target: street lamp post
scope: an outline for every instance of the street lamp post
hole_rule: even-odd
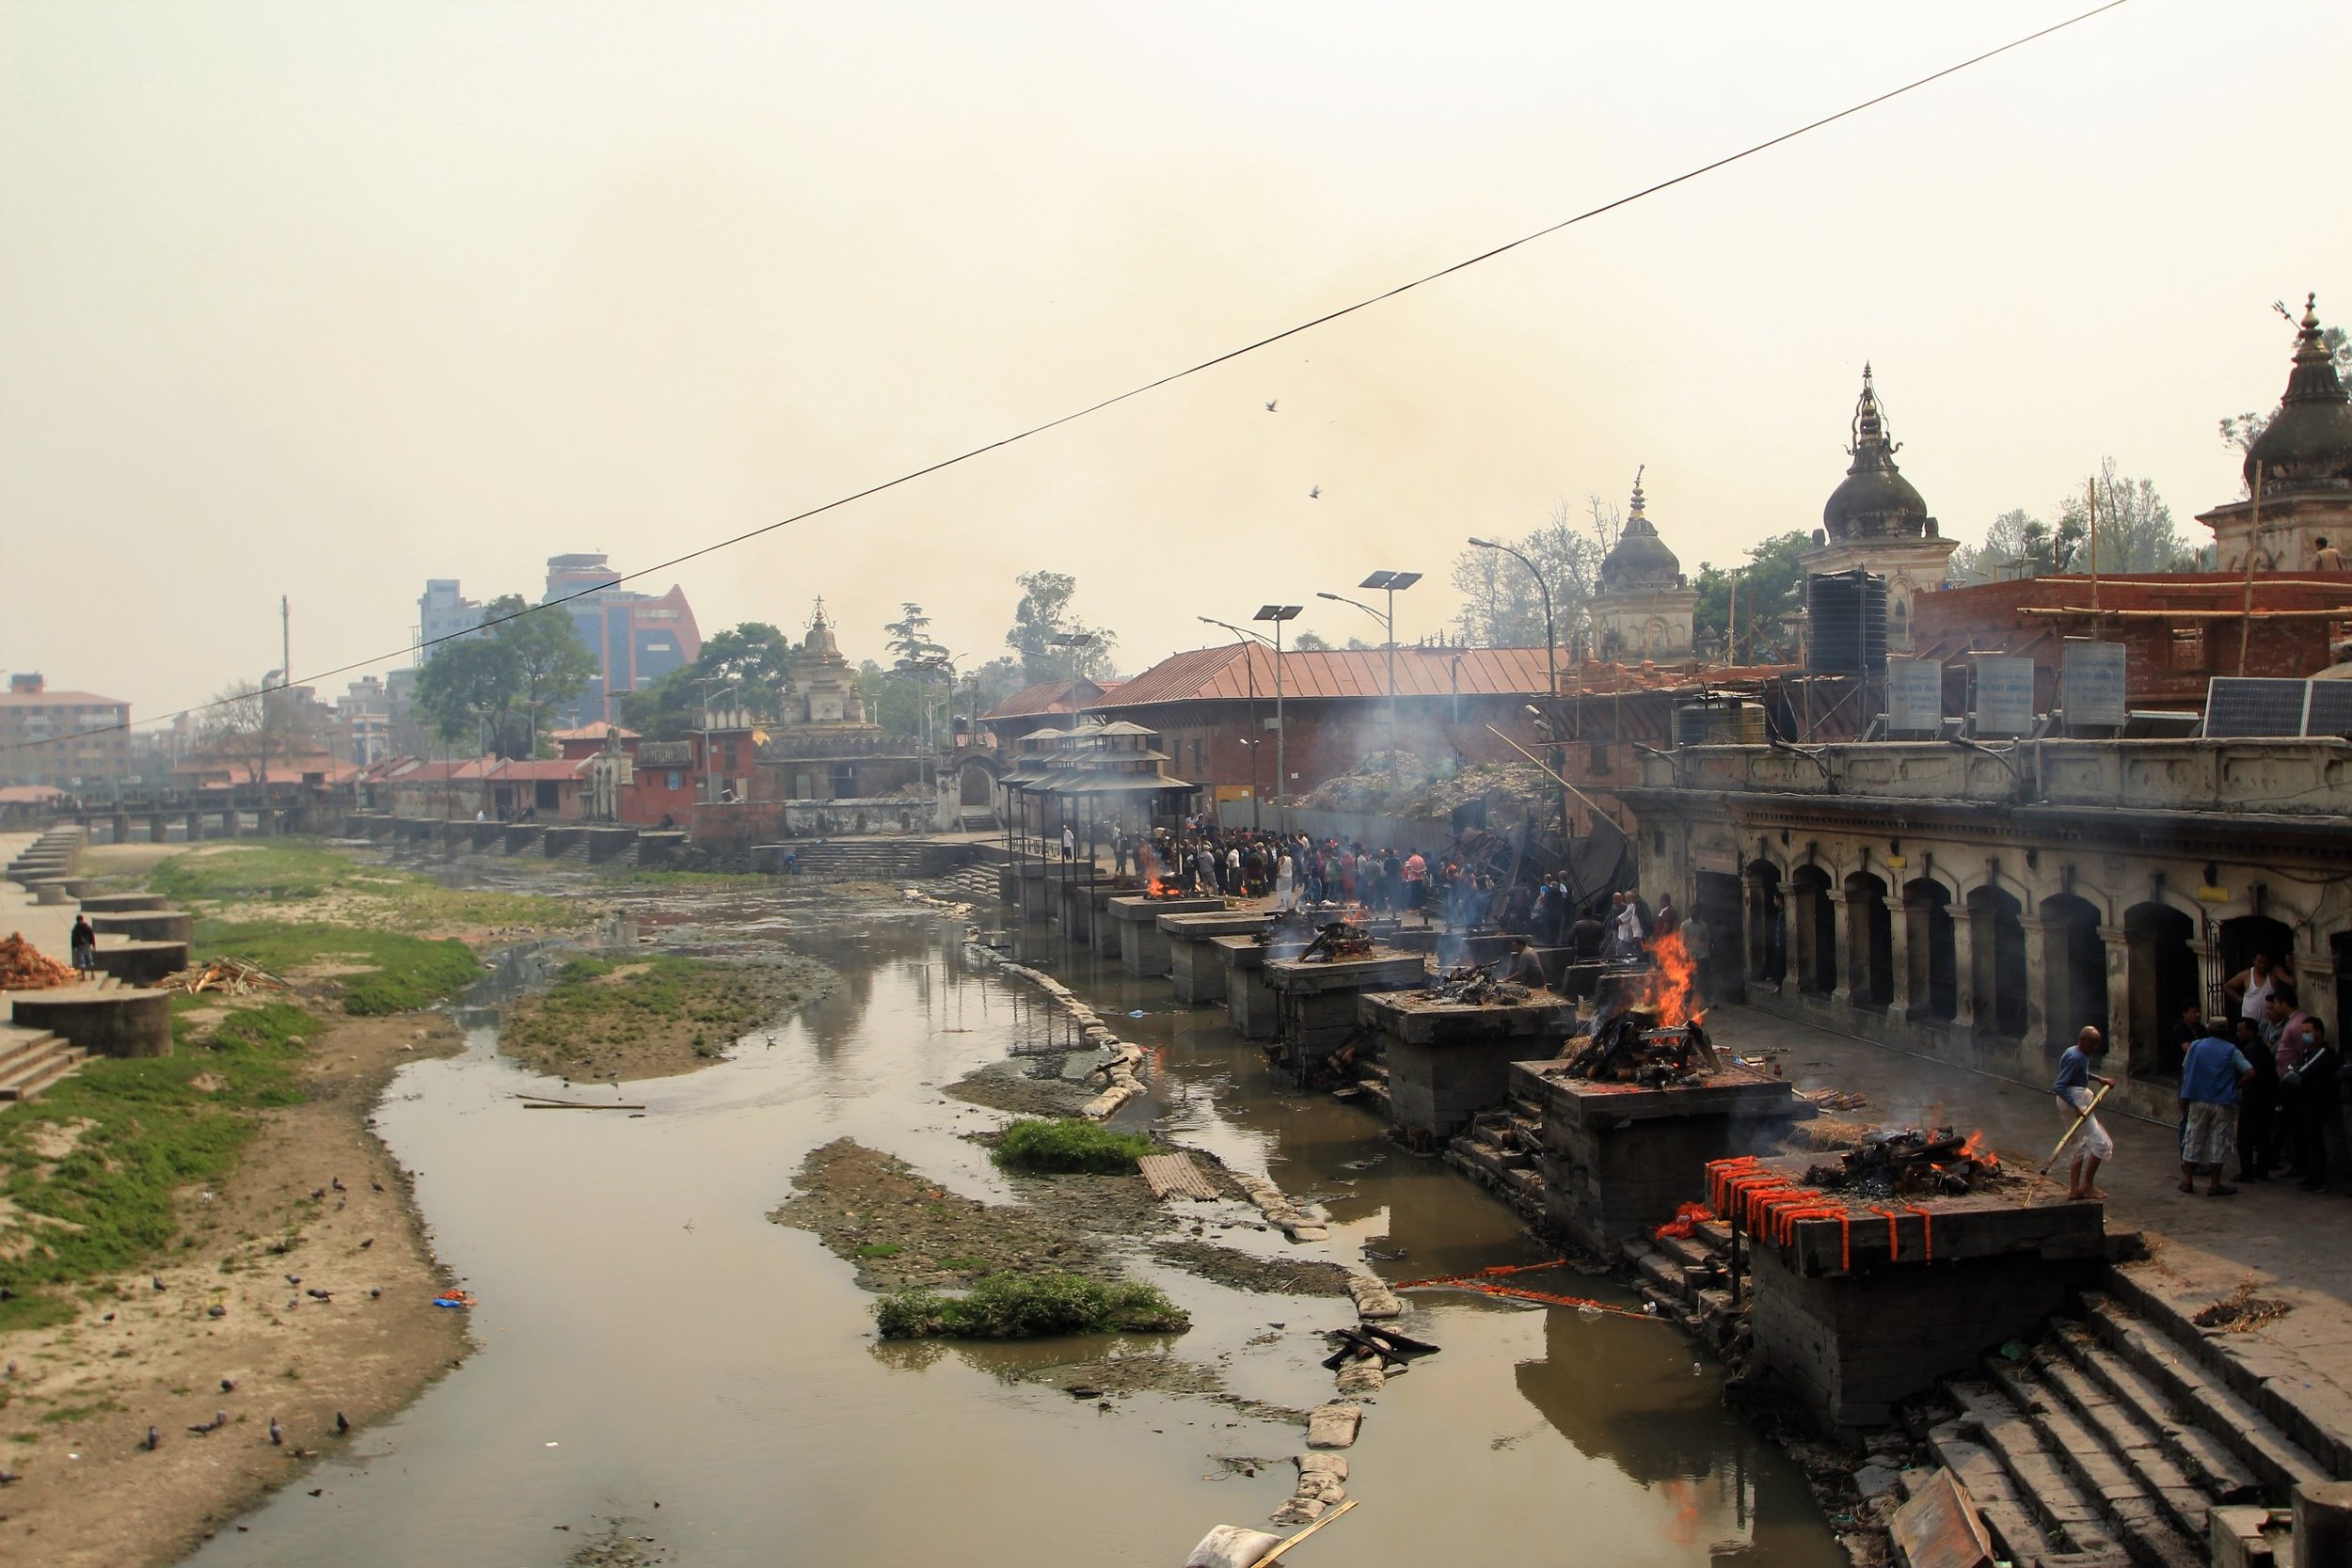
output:
[[[1276,694],[1278,747],[1277,784],[1278,818],[1281,829],[1287,833],[1288,822],[1286,748],[1287,734],[1284,714],[1284,671],[1281,654],[1281,630],[1283,624],[1303,612],[1303,606],[1268,604],[1262,606],[1252,621],[1273,623],[1276,627],[1273,643],[1276,660],[1277,689]]]
[[[1254,653],[1245,641],[1246,664],[1248,695],[1249,735],[1243,744],[1249,749],[1253,831],[1262,830],[1260,773],[1258,765],[1259,738],[1254,673]],[[1265,639],[1248,629],[1201,614],[1196,619],[1227,630],[1244,639],[1264,644]]]
[[[711,747],[712,717],[708,689],[718,685],[732,684],[736,677],[723,674],[699,678],[692,683],[702,694],[702,761],[706,794],[709,799],[703,803],[717,803],[717,786],[716,776],[712,769]]]
[[[1513,546],[1472,536],[1468,541],[1471,546],[1508,554],[1520,562],[1535,580],[1542,596],[1547,633],[1548,702],[1556,703],[1558,696],[1556,632],[1552,600],[1545,577],[1528,556]],[[1563,775],[1559,780],[1560,813],[1564,835],[1564,852],[1572,834],[1569,814],[1569,794],[1565,779],[1565,757],[1558,745],[1555,724],[1553,749]]]
[[[1397,645],[1394,625],[1394,594],[1417,583],[1423,574],[1380,570],[1370,575],[1359,587],[1386,591],[1386,616],[1359,601],[1327,592],[1318,592],[1318,597],[1353,606],[1383,622],[1387,660],[1386,676],[1391,765],[1399,748],[1398,726],[1398,705],[1395,661]]]

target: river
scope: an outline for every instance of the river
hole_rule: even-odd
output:
[[[1102,1345],[878,1346],[866,1293],[811,1234],[770,1222],[808,1149],[844,1135],[894,1153],[953,1190],[1000,1202],[1009,1196],[966,1132],[996,1118],[940,1095],[952,1081],[1058,1026],[1031,988],[966,963],[960,921],[788,896],[715,900],[693,915],[705,936],[788,943],[841,973],[835,992],[698,1073],[626,1085],[646,1114],[525,1111],[514,1094],[547,1085],[497,1057],[493,1014],[473,1010],[466,1053],[404,1068],[380,1108],[378,1129],[416,1180],[436,1249],[479,1299],[471,1325],[481,1349],[392,1421],[369,1429],[192,1555],[197,1565],[558,1565],[613,1517],[678,1564],[1175,1565],[1214,1523],[1261,1524],[1287,1495],[1298,1429],[1200,1399],[1140,1393],[1107,1410],[1001,1374],[1015,1365],[1099,1354]],[[1846,1560],[1790,1463],[1719,1405],[1720,1370],[1674,1328],[1648,1322],[1422,1293],[1406,1327],[1444,1347],[1380,1394],[1349,1457],[1358,1508],[1287,1560],[1375,1568],[1448,1562],[1690,1564],[1727,1558],[1760,1568],[1830,1568]],[[1176,1135],[1332,1205],[1333,1241],[1298,1251],[1350,1259],[1365,1243],[1398,1258],[1373,1266],[1397,1279],[1537,1258],[1510,1212],[1442,1164],[1396,1151],[1363,1111],[1271,1086],[1259,1050],[1224,1028],[1222,1010],[1177,1007],[1165,980],[1138,980],[1081,956],[1055,968],[1127,1037],[1155,1049],[1154,1095],[1121,1111],[1120,1125],[1163,1117]],[[1330,1396],[1316,1328],[1355,1321],[1344,1299],[1255,1295],[1143,1263],[1196,1320],[1177,1353],[1221,1366],[1235,1393],[1300,1407]],[[1558,1275],[1567,1291],[1629,1300],[1620,1285]],[[1272,1459],[1251,1478],[1219,1457]]]

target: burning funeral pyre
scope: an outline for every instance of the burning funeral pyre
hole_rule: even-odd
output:
[[[1999,1181],[2001,1165],[1979,1131],[1963,1134],[1950,1128],[1935,1130],[1912,1128],[1871,1132],[1835,1164],[1821,1163],[1807,1168],[1805,1183],[1851,1199],[1904,1196],[1960,1196]]]
[[[1369,958],[1373,953],[1375,942],[1371,934],[1354,924],[1342,920],[1326,924],[1298,956],[1297,962],[1329,962]]]
[[[1568,1048],[1568,1075],[1597,1082],[1621,1082],[1657,1088],[1688,1084],[1720,1069],[1720,1061],[1700,1023],[1705,1012],[1693,1008],[1695,970],[1679,931],[1661,936],[1648,947],[1652,964],[1647,970],[1618,973],[1604,978],[1588,1042]]]

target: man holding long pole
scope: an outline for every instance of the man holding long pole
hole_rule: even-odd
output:
[[[2113,1156],[2114,1143],[2094,1114],[2096,1104],[2113,1080],[2091,1071],[2092,1066],[2105,1056],[2106,1045],[2100,1029],[2085,1025],[2074,1045],[2062,1053],[2053,1090],[2065,1116],[2070,1118],[2069,1135],[2075,1140],[2066,1200],[2104,1200],[2106,1195],[2094,1184],[2101,1164]],[[2095,1095],[2090,1086],[2094,1083],[2102,1086]]]

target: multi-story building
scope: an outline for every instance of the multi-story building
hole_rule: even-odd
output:
[[[343,698],[335,705],[335,725],[346,760],[362,768],[390,755],[390,705],[384,680],[372,674],[351,682]]]
[[[691,662],[700,655],[701,640],[695,619],[681,589],[674,584],[664,595],[651,595],[620,588],[620,577],[603,553],[580,553],[549,557],[543,603],[562,602],[580,637],[597,657],[599,673],[568,713],[573,724],[617,719],[617,698]]]
[[[479,627],[485,612],[483,603],[462,596],[459,579],[427,579],[424,593],[418,601],[419,616],[417,658],[420,665],[429,660],[442,641],[464,636]]]
[[[0,693],[0,784],[48,785],[80,793],[119,784],[133,773],[129,703],[84,691],[48,689],[40,673],[12,674],[6,693]]]

